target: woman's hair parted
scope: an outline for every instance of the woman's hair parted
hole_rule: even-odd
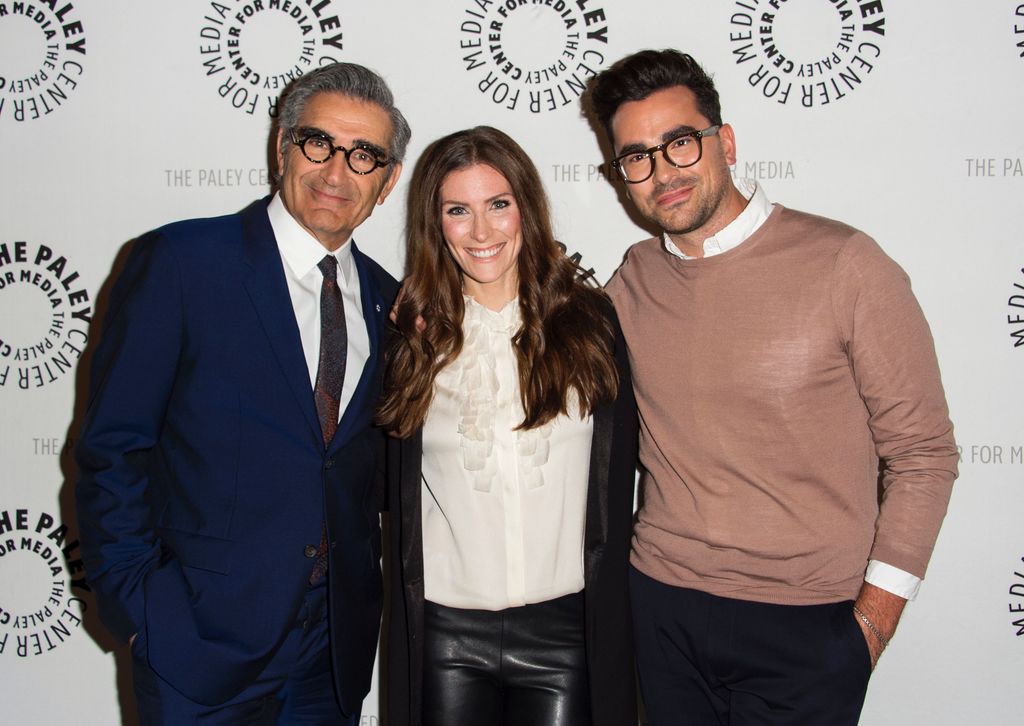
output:
[[[592,413],[599,401],[614,399],[619,382],[613,356],[614,331],[605,311],[607,303],[604,293],[585,284],[580,270],[554,239],[547,200],[536,167],[516,141],[495,128],[483,126],[452,133],[428,146],[417,164],[410,186],[407,229],[407,276],[395,320],[401,336],[386,360],[383,395],[376,422],[397,437],[407,437],[422,425],[432,399],[434,381],[439,371],[459,356],[464,343],[462,327],[464,312],[462,273],[449,252],[442,233],[440,188],[449,173],[483,163],[501,173],[509,184],[520,213],[522,245],[518,258],[518,298],[523,326],[513,336],[524,413],[521,429],[536,428],[569,411],[571,389],[577,393],[581,415]]]

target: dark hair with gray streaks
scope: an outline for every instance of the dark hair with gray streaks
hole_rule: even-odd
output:
[[[316,94],[327,92],[339,93],[354,99],[370,102],[379,106],[389,115],[392,126],[392,136],[388,153],[390,158],[398,162],[402,162],[412,132],[404,116],[394,104],[393,94],[383,79],[375,72],[359,64],[338,62],[318,68],[295,79],[282,93],[278,118],[278,127],[286,132],[281,138],[281,151],[286,152],[288,143],[288,132],[296,127],[309,100]],[[388,175],[393,167],[388,166]]]

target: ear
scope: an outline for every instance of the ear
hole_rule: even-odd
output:
[[[284,155],[282,149],[282,142],[284,135],[284,129],[279,129],[277,134],[276,141],[277,174],[279,178],[283,177],[284,167]]]
[[[734,131],[730,124],[725,123],[720,128],[718,134],[727,163],[731,166],[736,164],[736,143]]]
[[[403,166],[402,163],[392,163],[390,170],[390,175],[379,193],[376,204],[381,206],[393,189],[397,182],[401,174]]]

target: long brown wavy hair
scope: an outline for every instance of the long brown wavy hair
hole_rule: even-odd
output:
[[[614,331],[605,311],[610,304],[603,292],[585,284],[580,270],[555,241],[551,227],[549,207],[537,169],[522,148],[506,134],[492,127],[480,126],[443,137],[429,146],[418,162],[410,184],[407,237],[407,276],[395,320],[402,337],[390,352],[384,376],[384,390],[376,421],[395,436],[407,437],[424,422],[433,394],[433,383],[439,371],[458,357],[464,342],[462,327],[464,312],[462,272],[448,250],[442,232],[440,189],[449,172],[484,163],[501,173],[508,182],[520,212],[522,245],[518,258],[518,294],[522,323],[513,340],[525,417],[518,429],[536,428],[569,411],[571,389],[577,393],[581,415],[591,414],[599,401],[615,399],[619,383],[613,355]]]

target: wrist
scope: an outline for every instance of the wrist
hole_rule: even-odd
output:
[[[853,609],[854,613],[864,625],[883,649],[887,647],[890,639],[883,635],[879,628],[854,604]]]

